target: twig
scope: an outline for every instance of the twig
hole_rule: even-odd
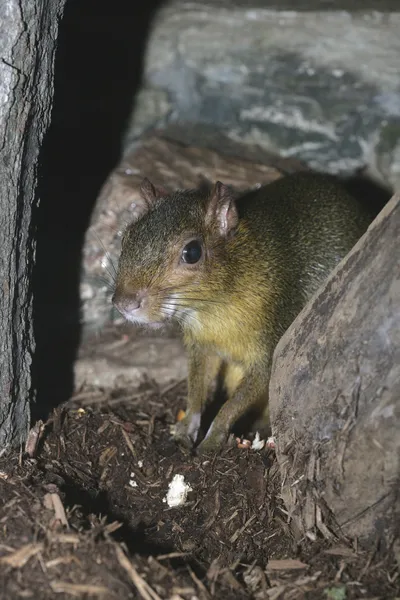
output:
[[[207,598],[210,598],[210,594],[206,587],[205,586],[196,575],[190,567],[189,564],[187,567],[190,575],[195,584],[197,585],[200,590],[204,593]]]
[[[124,569],[127,573],[133,583],[144,600],[161,600],[161,598],[139,574],[122,550],[120,546],[116,546],[116,550],[117,558],[120,564]]]

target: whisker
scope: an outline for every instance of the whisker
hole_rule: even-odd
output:
[[[199,302],[213,304],[222,304],[224,303],[218,300],[205,298],[186,296],[184,292],[180,291],[176,292],[176,288],[171,287],[167,287],[158,290],[153,293],[157,297],[164,297],[170,293],[174,293],[174,301],[178,300],[185,301]]]
[[[100,280],[109,285],[115,286],[116,281],[116,277],[105,265],[101,264],[101,267],[105,272],[104,276],[100,275],[96,273],[94,276],[95,278]],[[105,276],[106,274],[108,277]]]
[[[107,251],[102,241],[96,232],[93,232],[104,251],[106,259],[107,258],[108,259],[111,266],[113,270],[115,276],[117,275],[117,271],[115,266],[112,261],[110,253]],[[105,268],[106,270],[106,267],[102,265],[104,269]]]
[[[115,286],[116,280],[116,274],[115,269],[114,267],[114,272],[111,271],[106,264],[103,263],[103,261],[101,261],[101,267],[109,277],[110,279],[113,283]]]
[[[106,286],[108,290],[113,291],[115,287],[114,282],[111,282],[105,278],[101,276],[96,276],[95,279],[99,281]]]
[[[193,306],[189,306],[186,304],[182,302],[177,302],[174,298],[172,305],[175,309],[176,308],[188,310],[193,309]],[[204,305],[203,305],[201,309],[203,312],[207,312],[210,314],[212,313],[211,308],[210,306]]]
[[[122,220],[126,227],[127,227],[131,224],[130,223],[126,218],[124,215],[125,213],[129,212],[129,208],[128,207],[122,208],[119,202],[114,196],[114,198],[113,200],[117,207],[119,214],[119,218]]]
[[[178,313],[180,312],[175,311],[172,309],[165,307],[161,307],[161,309],[167,316],[176,320],[179,324],[183,325],[185,322],[185,320],[183,316]]]
[[[116,280],[116,274],[113,274],[105,265],[101,265],[105,272],[107,273],[111,280],[114,286],[115,286]]]
[[[202,298],[183,296],[178,296],[176,299],[178,300],[204,303],[215,304],[223,304],[221,301]]]
[[[106,224],[102,224],[102,227],[106,228],[110,231],[114,233],[119,237],[120,237],[122,233],[121,228],[116,228]]]
[[[204,313],[212,315],[212,319],[214,323],[217,323],[225,327],[226,321],[225,316],[211,309],[211,307],[206,305],[202,305],[200,310]],[[175,298],[172,307],[176,310],[188,309],[189,307],[184,304],[177,303]],[[191,312],[189,318],[195,321],[200,324],[200,322],[196,315],[196,311]],[[243,321],[246,322],[246,318],[243,318]]]
[[[184,314],[181,314],[174,303],[172,306],[166,303],[162,303],[161,310],[164,310],[169,317],[176,319],[179,323],[183,324],[187,323],[187,319]],[[201,324],[195,313],[191,313],[188,318],[193,321],[197,322],[199,325]],[[183,307],[186,308],[188,307]]]

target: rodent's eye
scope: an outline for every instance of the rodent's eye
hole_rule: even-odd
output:
[[[182,259],[184,263],[190,264],[194,264],[198,262],[202,256],[202,248],[201,243],[197,240],[193,240],[187,244],[184,248],[182,252]]]

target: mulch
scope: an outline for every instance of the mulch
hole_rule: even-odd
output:
[[[207,458],[196,456],[177,446],[171,438],[171,428],[185,403],[186,382],[177,382],[160,389],[153,381],[145,381],[140,389],[122,387],[109,391],[93,387],[81,388],[68,403],[54,411],[47,423],[37,423],[30,434],[26,451],[0,458],[0,598],[106,598],[155,600],[264,599],[314,599],[341,600],[357,598],[396,598],[400,593],[400,580],[396,562],[390,552],[385,553],[377,547],[367,551],[358,547],[356,541],[349,545],[294,538],[287,513],[280,496],[281,481],[273,450],[267,448],[257,451],[237,447],[234,438],[219,455]],[[191,486],[185,504],[171,508],[165,501],[169,484],[177,473]]]

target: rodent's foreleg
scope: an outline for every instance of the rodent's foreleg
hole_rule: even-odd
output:
[[[211,356],[207,356],[203,350],[195,346],[188,349],[189,360],[188,361],[188,394],[186,414],[183,420],[176,424],[174,435],[175,439],[187,447],[191,447],[196,443],[201,423],[202,414],[206,405],[209,387],[212,380],[216,378],[222,361],[217,357]]]
[[[268,399],[269,370],[258,366],[246,373],[236,390],[223,406],[215,418],[208,431],[204,439],[199,445],[197,449],[198,453],[209,453],[217,451],[226,441],[232,427],[235,423],[249,411],[260,413],[265,409]]]

